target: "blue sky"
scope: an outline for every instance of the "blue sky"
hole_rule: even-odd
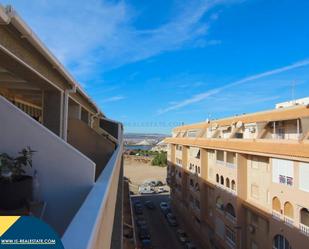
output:
[[[177,125],[203,121],[208,118],[216,118],[274,108],[275,103],[291,99],[292,81],[295,85],[295,98],[309,97],[309,0],[178,0],[138,0],[118,1],[90,0],[86,1],[38,0],[27,1],[17,0],[4,0],[3,4],[11,4],[50,49],[69,70],[101,108],[108,117],[122,121],[125,125],[126,132],[151,132],[170,133],[171,129]]]

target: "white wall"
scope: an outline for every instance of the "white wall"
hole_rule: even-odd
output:
[[[33,158],[33,166],[38,172],[38,178],[40,186],[40,191],[42,199],[47,202],[47,205],[44,220],[57,230],[61,234],[63,233],[89,192],[94,183],[95,171],[95,164],[89,159],[74,148],[65,142],[53,133],[2,97],[0,95],[0,153],[5,152],[14,156],[24,147],[28,146],[37,151]]]

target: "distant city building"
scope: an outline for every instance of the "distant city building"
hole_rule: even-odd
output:
[[[166,141],[163,140],[159,142],[153,147],[152,148],[151,150],[154,151],[162,151],[167,152],[168,150],[168,144],[164,142]]]
[[[195,124],[177,127],[173,131],[173,136],[164,141],[169,144],[168,161],[168,175],[167,180],[171,188],[171,199],[172,207],[184,222],[188,230],[195,234],[206,248],[269,249],[307,249],[309,244],[309,115],[308,98],[278,104],[274,110],[255,113]]]

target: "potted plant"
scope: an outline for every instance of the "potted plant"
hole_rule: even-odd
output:
[[[0,209],[15,210],[24,206],[27,204],[27,201],[32,200],[32,188],[33,176],[27,175],[25,170],[27,167],[32,168],[32,157],[34,152],[29,146],[21,151],[17,157],[12,157],[5,153],[0,154]]]

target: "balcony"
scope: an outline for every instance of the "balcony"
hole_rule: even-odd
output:
[[[236,165],[237,164],[233,163],[226,162],[226,167],[233,169],[237,168],[236,167]]]
[[[305,225],[301,223],[299,224],[299,228],[301,232],[302,233],[307,236],[309,236],[309,226]]]
[[[272,209],[272,214],[273,218],[280,221],[281,219],[282,221],[282,214],[280,212],[273,210]]]
[[[66,230],[62,238],[63,243],[65,248],[70,249],[80,249],[89,248],[93,249],[100,248],[110,248],[111,246],[112,233],[115,228],[113,226],[116,206],[118,183],[121,176],[120,172],[122,164],[122,144],[119,144],[109,161],[91,190],[83,204]],[[122,239],[121,227],[118,227],[120,236],[118,236]]]
[[[286,216],[283,217],[285,224],[287,224],[287,225],[292,227],[294,223],[294,222],[293,218]]]
[[[39,190],[41,194],[41,199],[47,204],[43,219],[61,235],[65,248],[69,249],[100,248],[110,248],[112,239],[112,233],[114,229],[118,229],[119,240],[122,239],[121,222],[116,222],[116,212],[121,212],[121,208],[117,206],[122,196],[118,187],[122,180],[122,128],[121,124],[114,123],[118,126],[117,144],[111,143],[104,139],[104,147],[97,147],[102,152],[103,158],[97,158],[96,164],[81,152],[55,134],[4,98],[0,96],[0,112],[5,122],[0,123],[0,133],[2,140],[0,150],[10,153],[14,153],[24,147],[29,146],[37,151],[33,160],[33,168],[38,171]],[[90,132],[91,136],[96,136],[101,141],[102,137],[96,133]],[[23,129],[16,125],[11,124],[22,124]],[[93,153],[98,151],[94,148]],[[110,224],[121,224],[116,226]],[[87,127],[87,132],[91,128]]]

